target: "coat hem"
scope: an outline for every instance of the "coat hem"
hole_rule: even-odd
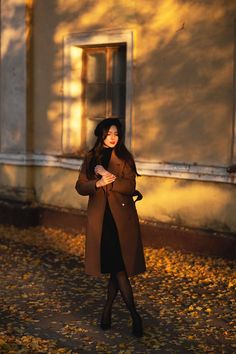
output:
[[[110,274],[111,273],[96,273],[96,274],[85,271],[85,274],[93,277],[102,278],[104,276],[106,276]],[[147,269],[144,269],[144,270],[137,272],[129,274],[127,272],[128,277],[133,277],[141,274],[147,271]]]

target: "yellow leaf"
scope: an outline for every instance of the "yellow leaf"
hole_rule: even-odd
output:
[[[29,279],[31,274],[29,273],[25,273],[22,278],[24,279],[22,280],[28,280]]]
[[[125,348],[125,344],[124,343],[120,343],[119,346],[119,348]]]
[[[235,285],[233,282],[229,281],[228,286],[228,288],[234,287]]]
[[[6,342],[2,339],[0,337],[0,347],[6,344]]]

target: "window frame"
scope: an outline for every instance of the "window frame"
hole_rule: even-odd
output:
[[[87,47],[83,48],[83,74],[84,96],[84,100],[83,104],[86,105],[85,101],[86,99],[86,86],[89,84],[94,84],[87,80],[88,66],[88,59],[86,54],[95,53],[105,53],[106,71],[106,78],[105,82],[106,88],[105,107],[105,113],[104,118],[117,118],[125,121],[125,113],[123,117],[113,114],[112,97],[112,87],[114,84],[112,81],[112,71],[114,67],[112,57],[112,53],[124,46],[125,53],[126,55],[126,47],[124,43],[119,43],[117,44],[98,46]],[[125,88],[126,81],[122,82],[114,83],[118,85],[124,85]],[[100,117],[89,117],[90,119],[99,120]],[[84,115],[87,116],[86,108],[84,108]],[[125,69],[125,78],[126,76],[126,67]],[[126,62],[126,56],[125,58],[125,64]]]
[[[132,150],[132,93],[133,89],[132,80],[133,52],[133,31],[129,30],[123,30],[111,31],[86,32],[70,34],[64,37],[64,55],[63,86],[63,111],[62,134],[62,154],[65,156],[74,156],[83,155],[84,137],[83,132],[86,128],[83,121],[83,74],[82,70],[83,62],[83,48],[109,45],[126,44],[126,92],[125,99],[126,103],[125,112],[125,143],[128,148]]]

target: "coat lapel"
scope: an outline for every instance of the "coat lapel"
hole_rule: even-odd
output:
[[[121,172],[123,168],[124,162],[120,158],[119,159],[115,153],[115,152],[113,149],[110,160],[108,167],[108,171],[114,174],[115,175],[119,175]]]

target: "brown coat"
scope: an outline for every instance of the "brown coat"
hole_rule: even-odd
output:
[[[117,178],[113,183],[101,188],[96,188],[95,184],[98,179],[88,179],[86,171],[87,171],[90,157],[88,153],[83,163],[81,169],[75,188],[80,195],[89,196],[87,216],[87,231],[85,249],[85,272],[90,275],[97,276],[101,276],[100,265],[100,244],[101,240],[103,219],[106,202],[106,194],[108,199],[110,208],[116,224],[123,258],[125,266],[128,276],[132,276],[140,273],[146,270],[143,248],[140,232],[139,222],[135,205],[132,196],[135,190],[135,174],[127,163],[117,157],[113,149],[109,164],[108,171],[114,174]]]

